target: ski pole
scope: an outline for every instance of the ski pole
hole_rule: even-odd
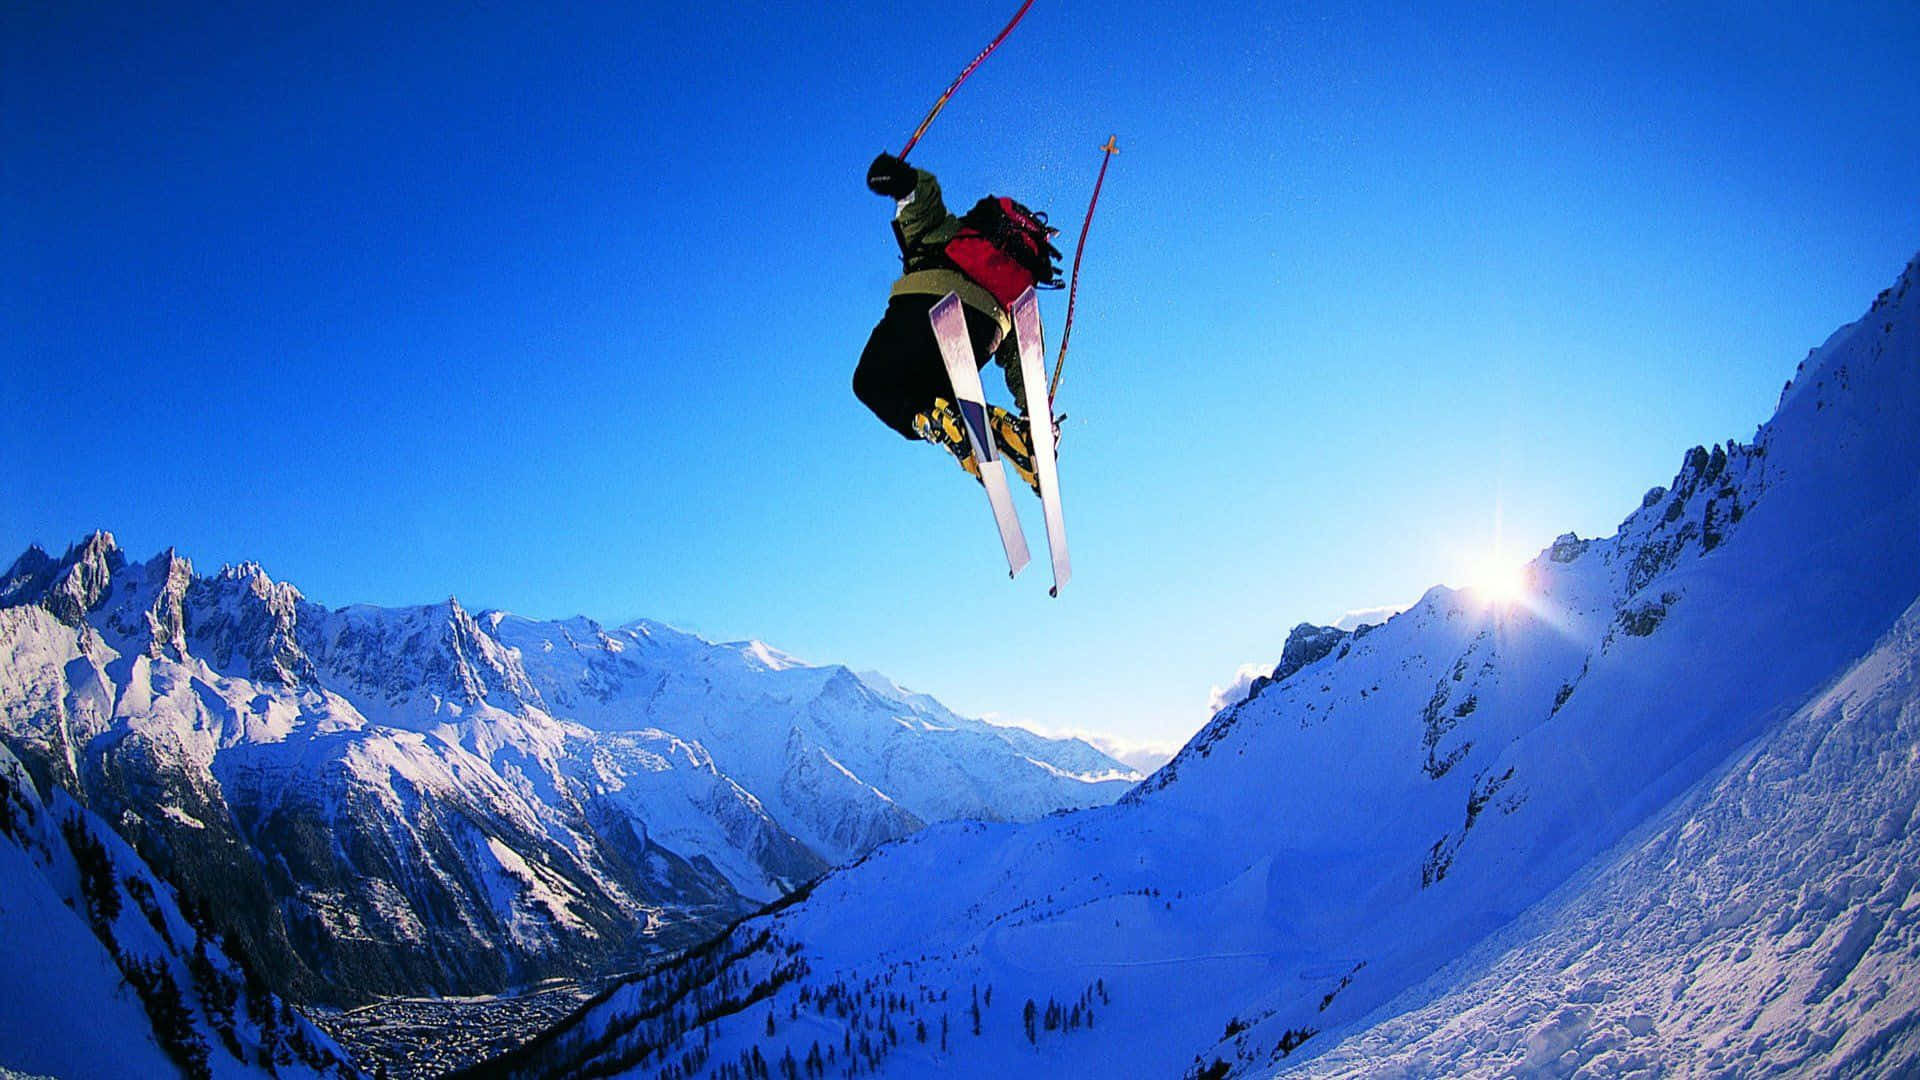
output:
[[[937,116],[960,86],[973,72],[1007,37],[1032,5],[1033,0],[1024,0],[1018,11],[994,39],[963,69],[959,75],[940,97],[912,135],[898,156],[902,161],[906,158]]]
[[[1055,367],[1048,394],[1049,406],[1057,396],[1072,328],[1080,265],[1088,233],[1105,175],[1113,156],[1119,152],[1115,137],[1111,135],[1101,149],[1105,154],[1077,243],[1070,279],[1068,308]]]

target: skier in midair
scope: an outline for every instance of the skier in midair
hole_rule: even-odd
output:
[[[976,480],[978,470],[929,318],[931,307],[950,292],[961,300],[977,366],[998,360],[1020,416],[992,405],[989,422],[1002,455],[1028,485],[1038,492],[1031,456],[1027,408],[1009,307],[1027,287],[1059,287],[1058,252],[1048,240],[1058,232],[1047,225],[1045,217],[1009,199],[988,196],[959,218],[946,208],[935,176],[883,152],[873,160],[865,181],[871,191],[897,200],[894,227],[904,271],[893,286],[887,311],[870,336],[853,377],[854,394],[880,419],[904,438],[935,443],[947,449]]]

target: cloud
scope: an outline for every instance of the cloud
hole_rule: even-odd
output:
[[[1144,776],[1153,772],[1172,758],[1180,748],[1181,744],[1141,740],[1129,740],[1114,736],[1081,734],[1080,737],[1111,757],[1136,770]]]
[[[1396,605],[1386,605],[1349,611],[1333,624],[1336,629],[1351,631],[1363,625],[1378,625],[1411,606],[1406,603]]]
[[[1153,772],[1172,758],[1184,744],[1184,740],[1173,742],[1162,740],[1130,738],[1109,733],[1073,728],[1061,728],[1004,718],[987,718],[989,722],[1020,727],[1047,738],[1069,738],[1081,740],[1145,776]]]
[[[1250,663],[1241,665],[1236,671],[1234,681],[1226,687],[1212,687],[1208,709],[1209,717],[1222,709],[1244,700],[1251,689],[1252,682],[1257,678],[1270,676],[1276,664],[1270,662],[1265,664]]]

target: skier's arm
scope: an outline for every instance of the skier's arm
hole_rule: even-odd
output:
[[[913,191],[898,202],[895,221],[904,250],[911,250],[932,232],[948,222],[951,216],[945,207],[939,183],[933,174],[924,170],[914,169],[916,181]]]

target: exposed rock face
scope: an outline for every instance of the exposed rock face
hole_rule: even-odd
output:
[[[52,560],[43,550],[34,545],[18,558],[0,583],[0,604],[7,606],[29,603],[39,604],[68,626],[77,626],[106,600],[112,589],[114,576],[126,563],[111,534],[98,531],[68,550],[59,561]]]
[[[216,578],[191,585],[191,607],[195,615],[191,630],[193,648],[221,671],[240,669],[251,679],[291,689],[313,682],[316,672],[297,637],[302,596],[291,584],[273,582],[256,563],[223,568]]]
[[[1552,562],[1564,564],[1573,562],[1586,552],[1591,542],[1583,540],[1572,532],[1563,534],[1555,540],[1548,553]]]
[[[1274,671],[1270,681],[1278,682],[1328,655],[1353,635],[1331,627],[1318,627],[1303,623],[1293,628],[1283,648],[1281,660]]]

